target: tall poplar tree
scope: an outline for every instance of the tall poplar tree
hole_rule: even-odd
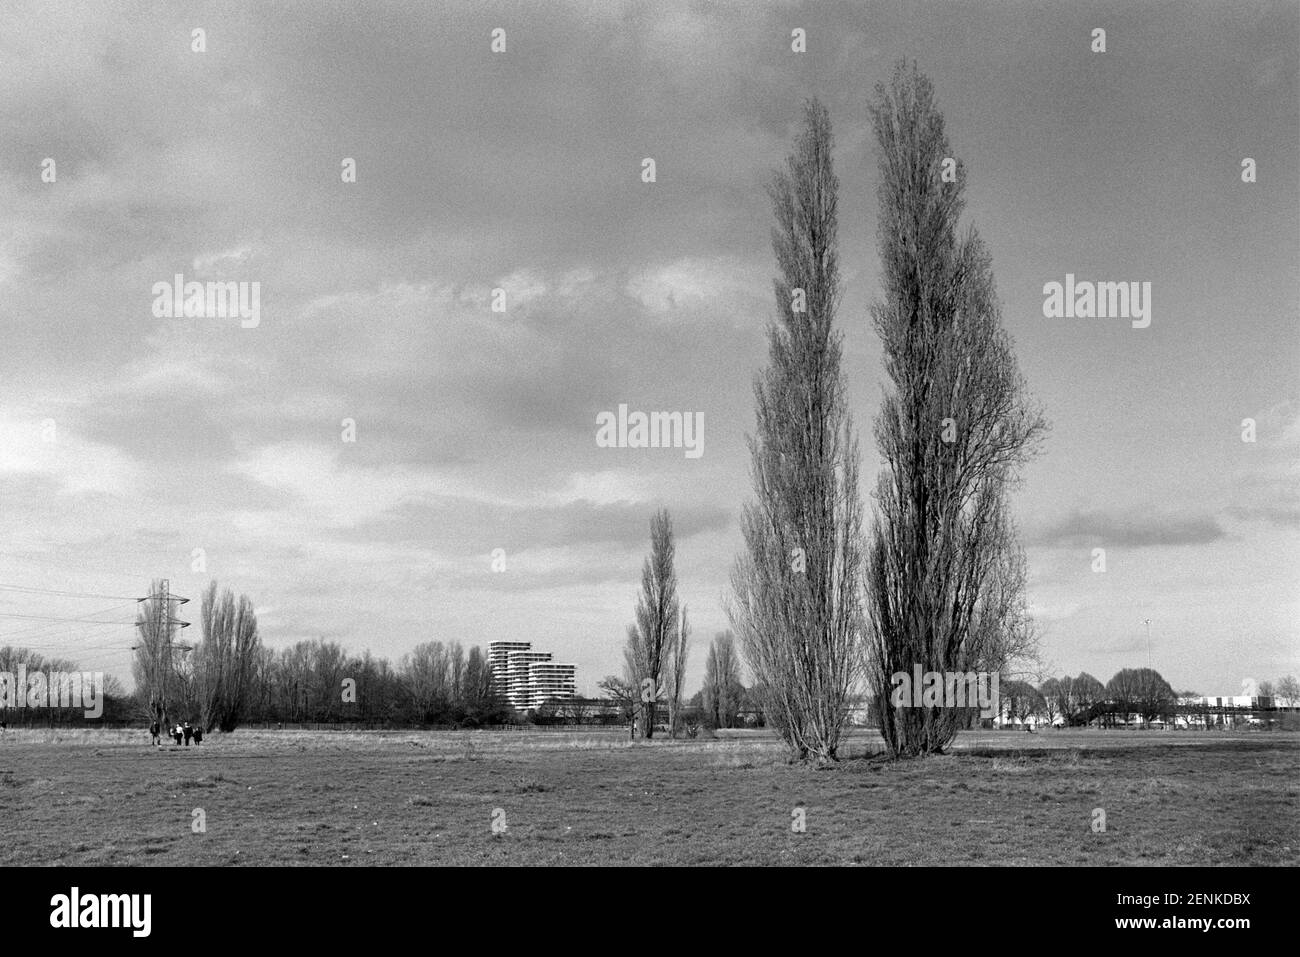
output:
[[[1025,563],[1007,505],[1007,492],[1047,426],[1029,402],[996,297],[989,254],[973,229],[958,237],[967,172],[952,155],[930,81],[913,66],[898,64],[890,87],[879,86],[871,113],[877,143],[880,215],[878,227],[884,297],[871,309],[890,385],[874,427],[883,465],[877,488],[868,570],[868,668],[883,737],[895,756],[941,752],[950,742],[964,716],[945,706],[897,707],[891,699],[893,674],[924,672],[1003,671],[1010,660],[1031,650],[1033,637],[1024,602]]]
[[[836,760],[847,705],[860,665],[862,542],[857,443],[847,406],[841,362],[841,335],[833,323],[840,296],[837,250],[837,182],[832,163],[833,138],[828,112],[819,102],[805,104],[803,127],[784,171],[777,173],[769,189],[776,222],[771,236],[780,276],[774,281],[778,318],[768,327],[769,363],[755,383],[757,431],[749,440],[756,500],[745,507],[742,525],[746,547],[733,572],[732,624],[761,694],[765,714],[796,759],[822,763]]]

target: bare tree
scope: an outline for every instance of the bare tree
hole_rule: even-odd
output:
[[[1166,717],[1172,714],[1176,703],[1176,696],[1172,688],[1157,671],[1147,668],[1121,669],[1106,685],[1106,695],[1115,707],[1127,718],[1130,713],[1138,713],[1146,723],[1156,717]]]
[[[715,728],[730,728],[735,726],[744,689],[740,679],[739,662],[736,651],[733,632],[729,630],[715,634],[706,662],[704,685],[702,691],[702,704],[708,725]]]
[[[231,733],[242,720],[253,695],[253,684],[258,663],[260,644],[256,618],[251,601],[242,594],[237,601],[229,587],[218,596],[216,581],[210,581],[201,598],[200,615],[203,637],[194,651],[191,671],[185,676],[192,681],[194,698],[203,726]]]
[[[498,700],[493,685],[493,677],[490,664],[479,646],[473,646],[468,653],[462,685],[463,689],[465,717],[470,722],[476,724],[495,717],[504,705]]]
[[[774,282],[779,318],[768,326],[769,364],[755,383],[757,431],[749,440],[756,500],[745,507],[742,525],[746,546],[732,574],[734,602],[728,610],[748,665],[763,693],[763,710],[794,758],[822,763],[836,760],[849,695],[859,674],[861,630],[861,504],[857,490],[858,448],[845,397],[845,380],[841,368],[841,335],[833,323],[840,296],[837,250],[837,182],[832,163],[833,141],[829,114],[813,100],[804,107],[804,126],[784,171],[776,174],[769,190],[777,223],[771,238],[781,276]]]
[[[682,606],[680,614],[680,619],[668,666],[668,701],[670,737],[677,737],[679,718],[681,712],[689,644],[690,629],[686,607]]]
[[[1106,688],[1098,679],[1086,672],[1082,672],[1071,682],[1072,699],[1074,707],[1074,722],[1086,724],[1096,717],[1095,710],[1106,700]]]
[[[597,686],[607,699],[616,704],[624,721],[631,721],[638,709],[638,698],[636,686],[627,680],[611,675],[602,679]]]
[[[1043,699],[1045,716],[1049,725],[1054,724],[1057,718],[1065,714],[1065,700],[1067,693],[1060,679],[1049,678],[1039,686],[1038,691]]]
[[[463,671],[463,651],[457,642],[446,647],[441,641],[429,641],[418,645],[407,655],[401,659],[399,671],[403,683],[411,696],[412,701],[421,721],[436,723],[448,720],[453,709],[459,702],[455,689],[463,683],[463,675],[457,675],[458,668]]]
[[[1280,698],[1285,701],[1285,707],[1294,708],[1300,706],[1300,685],[1295,676],[1289,675],[1280,679],[1277,684],[1277,691]]]
[[[961,716],[957,708],[892,706],[891,676],[920,666],[927,672],[999,671],[1034,642],[1023,599],[1024,561],[1006,503],[1006,492],[1047,426],[1028,404],[1009,338],[1003,329],[988,255],[974,230],[957,238],[966,170],[952,156],[928,78],[900,63],[889,89],[879,85],[872,115],[879,155],[879,234],[885,295],[871,310],[893,389],[884,398],[874,431],[884,465],[878,482],[868,570],[869,672],[883,737],[894,756],[908,756],[943,751],[955,735]]]
[[[638,691],[643,738],[653,738],[658,702],[668,697],[665,677],[677,642],[679,627],[679,605],[675,567],[675,547],[671,517],[666,509],[656,513],[651,519],[651,553],[644,562],[641,587],[636,610],[636,624],[629,627],[628,640],[625,650],[625,669],[629,680]]]
[[[559,703],[559,710],[562,717],[576,725],[586,724],[595,713],[593,702],[589,699],[576,696],[568,699],[562,699]]]
[[[1045,707],[1041,693],[1027,682],[1013,679],[1000,688],[1000,704],[1002,712],[1012,719],[1026,725],[1030,717],[1043,712]]]
[[[30,685],[16,684],[14,674],[21,666],[33,673],[44,672],[71,674],[83,670],[74,661],[59,657],[47,658],[35,650],[19,646],[0,646],[0,674],[8,677],[9,683],[8,694],[0,694],[0,720],[7,722],[16,720],[26,724],[39,716],[53,727],[57,717],[70,714],[73,708],[59,709],[55,703],[65,692],[71,696],[74,690],[53,677],[46,687],[51,698],[48,708],[37,711],[24,709],[9,713],[10,700],[24,700],[31,690]],[[122,697],[121,684],[109,674],[99,690],[105,701],[110,697]],[[80,700],[73,707],[80,708]],[[139,699],[137,686],[137,704]]]

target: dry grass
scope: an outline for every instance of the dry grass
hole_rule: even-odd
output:
[[[1300,735],[1150,732],[969,733],[949,755],[898,764],[881,757],[879,737],[859,732],[849,738],[846,761],[828,772],[789,766],[777,741],[762,732],[725,732],[715,740],[628,742],[625,730],[561,733],[245,731],[206,738],[202,746],[153,749],[142,732],[9,730],[0,737],[0,866],[33,861],[26,849],[39,842],[42,863],[77,864],[786,864],[1300,864]],[[807,833],[791,832],[791,810],[806,808]],[[190,831],[195,807],[206,812],[207,833]],[[495,837],[490,827],[494,810],[504,813],[508,830]],[[1106,811],[1106,833],[1090,828],[1095,807]]]

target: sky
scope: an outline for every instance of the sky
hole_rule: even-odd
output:
[[[694,629],[688,691],[699,685],[709,638],[728,626],[725,604],[749,482],[753,379],[766,362],[765,326],[775,315],[768,180],[790,149],[808,96],[827,104],[836,137],[845,375],[861,440],[864,499],[880,466],[870,431],[885,380],[868,308],[881,294],[870,101],[902,57],[932,78],[952,148],[968,171],[966,222],[984,237],[1021,369],[1053,429],[1014,495],[1046,676],[1154,665],[1177,689],[1224,695],[1300,669],[1300,7],[1293,3],[739,3],[721,2],[461,3],[333,2],[53,5],[17,0],[0,32],[0,524],[0,644],[20,644],[128,678],[134,602],[156,577],[195,600],[210,577],[252,597],[269,647],[320,637],[396,660],[421,641],[527,640],[576,666],[580,692],[620,669],[654,510],[668,507],[676,526],[679,587]],[[620,406],[702,415],[704,451],[598,447],[596,417]],[[1043,286],[1077,280],[1151,282],[1152,321],[1045,317]],[[155,316],[153,286],[180,273],[188,280],[260,283],[260,319]],[[807,52],[791,51],[793,29],[806,30]],[[1106,52],[1092,52],[1094,28],[1106,30]],[[1255,160],[1256,182],[1241,181],[1244,158]]]

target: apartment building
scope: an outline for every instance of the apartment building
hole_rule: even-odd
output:
[[[528,703],[526,707],[537,708],[550,701],[567,700],[575,697],[576,679],[576,665],[570,664],[548,662],[530,662],[528,669]]]
[[[576,695],[576,665],[552,662],[552,653],[533,651],[531,642],[495,641],[489,643],[489,662],[492,672],[492,688],[517,711],[535,709],[550,701],[570,699]]]
[[[528,652],[531,648],[531,642],[497,641],[491,641],[489,645],[488,661],[492,674],[492,689],[495,695],[508,699],[509,687],[509,653],[514,652]]]

